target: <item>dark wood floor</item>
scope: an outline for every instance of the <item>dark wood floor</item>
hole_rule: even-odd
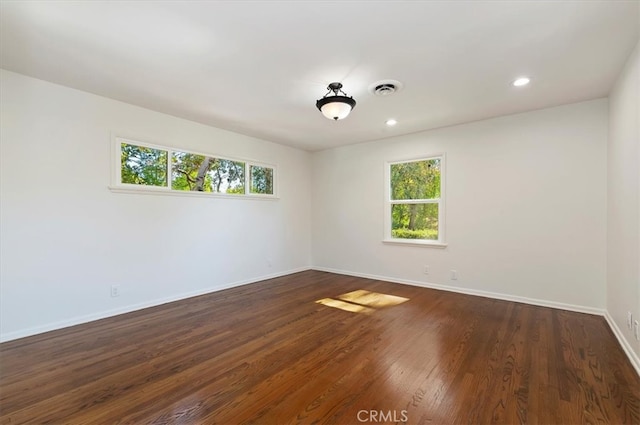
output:
[[[640,423],[640,381],[602,317],[313,271],[309,271],[190,299],[0,345],[0,424],[64,423],[69,424],[112,423],[257,424],[314,423],[347,424],[405,422],[413,424],[492,423],[572,424],[585,423]]]

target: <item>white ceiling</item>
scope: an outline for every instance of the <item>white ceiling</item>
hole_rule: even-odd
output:
[[[640,18],[639,1],[208,1],[187,2],[155,1],[45,1],[0,1],[0,64],[2,68],[243,134],[309,150],[317,150],[492,117],[606,96],[639,36]],[[345,91],[358,102],[350,117],[336,123],[327,119],[315,108],[315,101],[326,93],[326,86],[333,81],[343,82]],[[391,78],[404,83],[404,90],[389,97],[376,97],[367,91],[372,82]],[[533,82],[526,88],[513,88],[510,81],[521,75],[530,75]],[[388,129],[384,123],[393,116],[399,125]]]

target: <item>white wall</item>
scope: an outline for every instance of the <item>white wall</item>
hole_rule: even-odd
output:
[[[640,344],[633,336],[633,331],[627,327],[627,312],[631,312],[636,320],[640,320],[640,210],[639,206],[640,192],[640,65],[640,47],[636,46],[620,75],[610,95],[610,123],[608,149],[608,228],[607,310],[624,341],[636,354],[636,359],[640,356]],[[635,362],[640,368],[640,360]]]
[[[310,153],[228,132],[2,70],[0,77],[1,124],[0,243],[0,339],[7,340],[133,309],[295,270],[310,267]],[[209,153],[257,160],[278,165],[280,200],[274,201],[221,199],[200,197],[124,194],[109,191],[111,132],[151,142]],[[111,284],[121,284],[121,297],[110,298]]]
[[[515,115],[318,152],[313,155],[312,254],[315,268],[367,275],[420,284],[443,285],[450,288],[514,299],[523,299],[581,310],[602,312],[605,305],[606,249],[606,172],[607,100],[603,99]],[[383,244],[383,194],[385,161],[415,158],[439,152],[446,152],[446,230],[448,247],[444,249],[390,245]],[[458,270],[459,281],[449,280],[450,269]],[[423,265],[430,265],[430,275],[423,275]]]

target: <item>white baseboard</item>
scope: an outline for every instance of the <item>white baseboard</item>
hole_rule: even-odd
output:
[[[605,311],[604,317],[612,331],[618,340],[621,346],[638,374],[640,376],[640,359],[633,349],[631,345],[622,332],[608,311]]]
[[[193,297],[215,292],[239,286],[250,284],[299,272],[309,270],[309,267],[302,267],[281,272],[226,284],[171,296],[109,310],[87,315],[77,317],[26,329],[2,334],[0,336],[0,342],[5,342],[29,336],[60,329],[123,314],[142,309],[156,306]]]
[[[599,315],[604,315],[605,309],[562,303],[548,300],[544,300],[499,293],[444,285],[383,276],[361,273],[315,266],[311,268],[315,270],[345,275],[385,281],[446,291],[489,298],[528,304],[583,313]]]

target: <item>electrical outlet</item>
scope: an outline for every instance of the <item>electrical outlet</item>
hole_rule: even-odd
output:
[[[458,274],[457,270],[451,270],[451,280],[458,280]]]
[[[429,271],[429,266],[427,265],[425,265],[423,271],[424,274],[427,275],[428,275],[430,270]]]
[[[627,314],[627,323],[628,329],[632,330],[633,320],[633,316],[631,312],[629,311]]]
[[[120,285],[112,285],[111,288],[111,297],[119,297],[120,295]]]
[[[634,333],[636,340],[640,340],[640,328],[638,320],[635,320],[634,323]]]

